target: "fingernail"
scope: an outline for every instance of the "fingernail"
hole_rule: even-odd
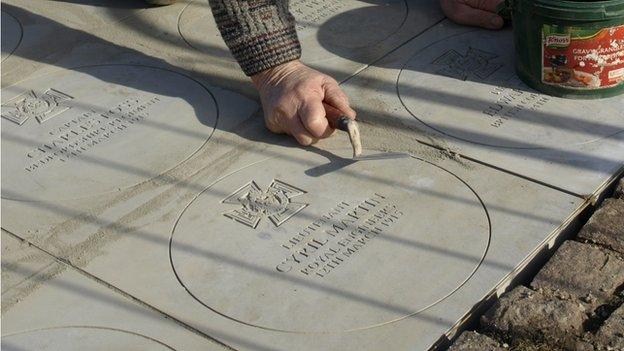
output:
[[[498,28],[502,27],[504,23],[503,19],[499,16],[492,16],[491,20],[491,24],[494,28]]]

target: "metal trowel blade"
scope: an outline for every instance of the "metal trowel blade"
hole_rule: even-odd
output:
[[[381,160],[392,159],[407,158],[411,157],[409,154],[396,152],[391,152],[387,153],[380,153],[368,155],[361,155],[354,158],[352,159],[355,161],[366,161]]]

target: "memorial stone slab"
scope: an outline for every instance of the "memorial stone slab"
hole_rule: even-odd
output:
[[[225,350],[225,347],[210,339],[192,332],[168,319],[164,316],[138,304],[100,284],[70,269],[46,281],[30,296],[3,312],[2,349],[9,351],[106,350],[153,350],[157,351],[186,350]],[[19,270],[23,267],[18,263],[10,268]]]
[[[171,211],[105,247],[107,254],[95,257],[84,267],[87,271],[240,350],[316,350],[320,349],[375,350],[379,348],[425,350],[447,333],[487,295],[505,285],[542,248],[557,237],[562,226],[585,206],[583,200],[475,163],[413,157],[387,159],[368,149],[369,161],[347,160],[350,150],[304,150],[274,146],[264,152],[268,157],[249,163],[234,163],[220,180],[192,179],[193,184],[206,184],[204,191],[172,201],[179,209],[174,217]]]
[[[275,158],[252,165],[224,178],[199,195],[187,208],[178,220],[171,239],[171,257],[173,269],[180,282],[196,300],[211,310],[239,322],[260,328],[299,333],[345,332],[370,328],[407,317],[439,302],[459,288],[478,268],[486,252],[490,236],[487,212],[472,189],[454,174],[430,163],[414,158],[357,162],[331,174],[316,177],[305,174],[306,164],[323,164],[324,156],[311,154],[298,163],[290,159]],[[462,258],[445,255],[444,252],[460,252],[473,263],[467,265]],[[211,257],[210,253],[236,260],[236,266]],[[419,267],[406,272],[398,267]],[[454,214],[452,222],[445,219],[448,213]],[[266,276],[265,281],[258,281],[258,276]],[[387,300],[388,304],[370,304]],[[410,214],[427,213],[424,217]],[[452,198],[444,198],[444,194],[452,194]],[[427,247],[413,247],[419,243]]]
[[[511,30],[496,32],[466,29],[447,23],[442,23],[398,50],[347,82],[344,88],[361,117],[382,125],[398,122],[409,127],[418,133],[421,141],[440,147],[450,147],[462,155],[580,195],[595,193],[604,187],[624,164],[624,100],[620,97],[596,100],[572,100],[546,96],[530,89],[517,78],[514,69],[514,50]]]
[[[303,50],[302,58],[303,62],[333,75],[336,79],[341,80],[354,73],[442,19],[443,16],[436,1],[409,2],[402,0],[376,0],[372,1],[352,0],[343,1],[315,0],[290,1],[290,9],[297,22],[297,31]],[[178,19],[179,33],[188,45],[217,59],[235,62],[222,38],[206,1],[192,1],[182,12]]]
[[[206,87],[189,77],[175,72],[152,67],[128,65],[104,65],[63,71],[37,78],[3,89],[2,120],[3,197],[17,200],[34,199],[53,201],[90,196],[126,188],[162,174],[187,159],[207,142],[215,129],[218,113],[216,101]]]
[[[119,226],[121,218],[145,216],[150,212],[142,206],[177,184],[183,188],[193,186],[184,182],[185,177],[211,165],[220,158],[239,145],[232,140],[240,140],[236,130],[258,110],[258,104],[238,94],[205,83],[181,73],[151,66],[132,64],[111,64],[64,70],[24,81],[2,90],[2,176],[4,182],[2,192],[3,228],[27,236],[57,254],[73,252],[82,257],[82,251],[73,246],[91,242],[93,235],[109,225]]]
[[[17,19],[4,11],[1,11],[1,30],[2,34],[1,49],[1,61],[3,61],[11,55],[19,45],[22,37],[22,29],[21,25]]]

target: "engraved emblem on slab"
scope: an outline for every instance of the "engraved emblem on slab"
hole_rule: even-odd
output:
[[[491,61],[499,57],[497,54],[491,53],[481,50],[469,47],[467,53],[463,55],[452,49],[446,52],[432,62],[433,65],[443,66],[435,73],[448,77],[462,80],[466,80],[471,74],[478,78],[483,79],[487,78],[504,65],[501,63]]]
[[[267,218],[277,227],[278,227],[309,205],[293,201],[293,198],[306,194],[305,191],[278,180],[273,180],[267,189],[263,190],[255,181],[251,181],[239,189],[222,201],[222,203],[229,204],[235,204],[243,207],[224,213],[224,216],[255,229],[263,218]]]
[[[19,125],[21,125],[32,117],[36,119],[40,124],[52,118],[71,108],[66,102],[73,99],[73,97],[54,89],[49,89],[43,93],[39,93],[33,90],[18,95],[2,105],[2,118],[5,118]]]

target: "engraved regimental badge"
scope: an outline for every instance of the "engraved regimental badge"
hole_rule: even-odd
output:
[[[296,214],[309,205],[292,201],[293,198],[305,194],[306,192],[293,186],[287,184],[278,180],[273,180],[267,190],[263,190],[258,186],[256,182],[252,181],[242,187],[222,201],[222,203],[239,205],[243,207],[224,213],[225,216],[238,222],[255,229],[263,218],[267,218],[277,227],[284,223]]]
[[[21,125],[33,116],[39,123],[43,123],[53,117],[71,108],[65,104],[69,100],[73,99],[73,97],[54,89],[49,89],[42,94],[33,90],[25,92],[13,98],[2,105],[2,111],[1,116],[19,125]]]
[[[443,66],[435,73],[448,77],[462,80],[466,80],[471,74],[478,78],[483,79],[487,78],[504,65],[501,63],[491,62],[499,56],[497,54],[491,53],[470,47],[464,56],[453,49],[446,52],[432,62],[433,65]]]

